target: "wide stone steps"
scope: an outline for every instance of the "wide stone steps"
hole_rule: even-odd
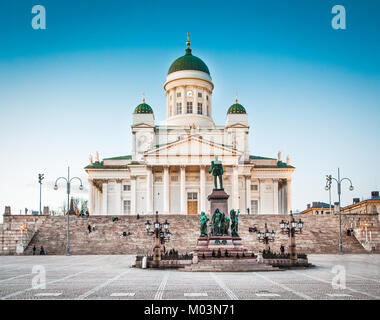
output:
[[[153,238],[146,233],[145,223],[148,218],[153,226],[155,216],[149,216],[140,216],[140,220],[135,216],[118,216],[118,221],[112,221],[112,216],[90,216],[89,218],[70,216],[70,253],[75,254],[152,254]],[[25,254],[32,254],[32,247],[36,246],[38,253],[40,246],[44,246],[47,254],[64,254],[66,250],[66,217],[60,216],[14,216],[10,217],[4,216],[4,226],[1,234],[2,248],[5,242],[14,243],[13,247],[9,246],[8,253],[1,251],[1,255],[15,252],[16,242],[19,238],[19,232],[14,230],[27,221],[27,228],[36,233],[26,250]],[[302,216],[304,227],[302,234],[296,234],[297,252],[308,253],[338,253],[338,232],[339,228],[337,215],[323,217],[317,216]],[[279,222],[283,219],[287,220],[289,216],[279,215],[239,215],[239,234],[242,239],[244,247],[251,251],[258,252],[265,248],[264,244],[257,242],[257,233],[249,233],[248,228],[256,226],[258,230],[263,231],[265,222],[270,230],[274,229],[276,233],[275,241],[270,243],[271,250],[278,253],[281,245],[287,248],[289,239],[287,235],[281,233]],[[159,219],[162,223],[166,218],[170,224],[170,229],[173,239],[165,244],[167,251],[173,248],[182,253],[190,253],[196,248],[199,231],[199,216],[160,215]],[[363,253],[367,252],[354,236],[348,236],[343,231],[343,250],[347,253]],[[89,234],[88,225],[95,226],[95,230]],[[121,237],[122,232],[130,232],[131,236]],[[377,239],[378,233],[373,232],[372,237]],[[377,215],[372,219],[378,219]],[[296,216],[297,221],[300,216]]]

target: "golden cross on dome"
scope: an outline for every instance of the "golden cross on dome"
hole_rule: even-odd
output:
[[[187,40],[186,44],[189,49],[190,46],[189,33],[188,31],[187,34]]]
[[[239,93],[235,92],[235,102],[237,105],[238,101],[238,94]]]
[[[145,94],[146,93],[142,92],[142,102],[145,103]]]

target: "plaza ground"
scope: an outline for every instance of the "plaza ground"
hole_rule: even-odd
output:
[[[137,269],[131,267],[134,261],[134,256],[130,255],[54,256],[0,256],[0,299],[130,299],[147,300],[208,299],[212,300],[229,299],[233,300],[260,299],[304,299],[315,300],[348,299],[353,300],[380,299],[380,255],[360,254],[362,255],[309,255],[309,261],[317,267],[309,269],[267,272],[217,273],[193,273],[170,270]],[[340,275],[345,274],[345,289],[334,288],[333,279],[338,275],[332,271],[337,269]],[[46,289],[35,288],[44,272],[46,277]]]

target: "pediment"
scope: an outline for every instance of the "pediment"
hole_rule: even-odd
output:
[[[231,147],[220,144],[204,139],[199,136],[194,135],[168,144],[163,146],[158,147],[152,150],[147,151],[144,155],[145,157],[176,156],[214,156],[216,155],[221,156],[236,157],[240,157],[242,153]]]
[[[226,126],[226,128],[249,128],[249,126],[245,124],[237,122],[238,123],[234,123],[231,125]]]
[[[141,122],[143,123],[139,123],[131,126],[133,129],[138,128],[153,128],[154,130],[155,126],[148,124]]]

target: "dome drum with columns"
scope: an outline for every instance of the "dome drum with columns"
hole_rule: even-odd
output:
[[[224,182],[225,190],[229,195],[229,208],[240,209],[241,213],[260,214],[275,214],[288,213],[291,208],[291,176],[295,169],[290,164],[289,156],[286,162],[282,162],[280,153],[277,159],[252,155],[249,151],[249,130],[248,115],[244,106],[239,103],[237,97],[234,104],[227,108],[226,122],[224,126],[215,125],[212,116],[213,108],[224,109],[226,106],[212,106],[212,94],[214,87],[208,67],[201,59],[193,55],[188,38],[185,55],[175,60],[170,67],[164,86],[166,94],[166,120],[162,126],[155,125],[154,110],[145,100],[134,109],[132,127],[132,142],[131,155],[112,157],[90,163],[85,169],[89,176],[90,188],[89,199],[90,213],[97,215],[150,214],[156,211],[165,214],[196,214],[209,210],[207,195],[211,193],[213,188],[213,179],[208,173],[211,161],[217,155],[225,167]]]

